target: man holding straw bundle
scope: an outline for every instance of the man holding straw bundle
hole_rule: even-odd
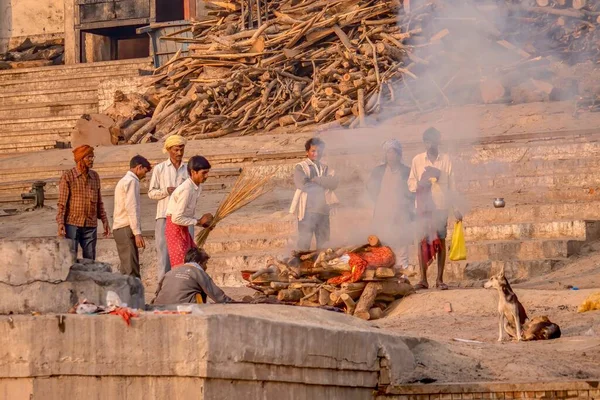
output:
[[[193,156],[188,160],[187,169],[189,176],[185,181],[174,190],[169,200],[166,212],[166,224],[165,233],[170,263],[172,267],[183,265],[185,256],[189,249],[196,246],[190,231],[189,227],[199,226],[208,227],[211,223],[213,219],[213,215],[209,213],[205,214],[199,219],[195,219],[195,212],[198,200],[202,191],[201,184],[205,182],[208,176],[211,166],[207,159],[202,156]]]

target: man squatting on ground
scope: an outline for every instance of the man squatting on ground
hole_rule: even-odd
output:
[[[192,248],[185,254],[185,264],[175,267],[170,272],[166,273],[159,283],[154,300],[152,300],[152,304],[160,305],[190,303],[206,303],[207,297],[211,298],[216,303],[229,303],[234,301],[229,297],[217,286],[206,272],[206,264],[210,257],[203,249]]]
[[[395,251],[397,264],[406,270],[409,266],[409,260],[408,251],[413,239],[412,234],[408,228],[414,217],[414,194],[409,191],[407,182],[410,174],[410,168],[402,163],[402,146],[398,140],[392,139],[382,143],[383,155],[383,163],[374,168],[367,183],[367,191],[374,203],[372,226],[373,232],[386,243],[393,247]]]
[[[451,161],[448,154],[440,153],[439,148],[441,140],[441,133],[434,128],[428,128],[422,136],[426,151],[414,157],[408,182],[410,191],[416,193],[416,212],[422,239],[419,244],[418,251],[420,270],[420,281],[414,289],[425,289],[429,287],[427,281],[427,268],[437,254],[438,269],[436,287],[446,291],[448,287],[443,281],[443,274],[445,265],[446,253],[447,220],[449,207],[453,206],[455,194],[455,179]],[[463,216],[454,206],[456,220],[461,221]]]
[[[309,250],[313,235],[315,236],[317,249],[324,248],[330,237],[330,206],[338,202],[333,191],[337,186],[339,182],[333,171],[320,161],[326,144],[318,138],[311,138],[305,144],[307,158],[295,166],[294,173],[294,181],[296,189],[289,213],[295,214],[298,219],[298,242],[297,246],[299,250]]]
[[[94,149],[86,144],[73,149],[75,167],[64,172],[59,183],[59,193],[57,205],[57,212],[58,236],[74,240],[74,250],[76,254],[79,246],[81,246],[83,258],[95,260],[96,256],[97,230],[98,218],[102,221],[104,229],[103,235],[107,238],[110,234],[110,227],[101,194],[101,183],[98,173],[92,170],[94,159]]]
[[[172,268],[171,267],[165,235],[166,219],[166,212],[169,200],[176,187],[177,187],[190,177],[187,170],[187,163],[183,162],[184,153],[185,151],[186,139],[178,135],[173,135],[166,140],[163,149],[163,153],[169,154],[169,159],[156,165],[153,170],[148,193],[149,198],[158,201],[156,214],[155,233],[155,241],[157,253],[157,257],[158,275],[159,279]],[[193,234],[193,227],[191,227],[191,234]]]
[[[176,188],[173,192],[168,202],[166,213],[167,218],[165,232],[169,257],[171,266],[178,266],[184,263],[184,259],[185,255],[189,249],[196,246],[193,236],[190,232],[190,226],[193,232],[194,225],[208,227],[214,218],[210,213],[205,214],[199,219],[195,219],[195,212],[202,189],[201,184],[205,182],[210,171],[211,165],[205,157],[201,156],[193,156],[188,161],[187,167],[189,178]]]
[[[148,160],[140,155],[136,155],[130,161],[130,169],[125,175],[117,184],[115,188],[113,219],[113,235],[117,248],[120,260],[120,272],[125,275],[130,275],[141,279],[138,248],[144,248],[145,244],[141,228],[140,197],[140,180],[144,179],[147,173],[151,170],[151,166]]]

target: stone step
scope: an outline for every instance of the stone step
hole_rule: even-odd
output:
[[[514,206],[508,205],[504,208],[499,209],[491,207],[471,209],[465,216],[464,220],[467,225],[503,224],[522,221],[574,220],[580,218],[586,220],[600,220],[600,200],[586,202],[574,202],[531,204],[516,205]],[[489,203],[491,206],[491,199]]]
[[[39,118],[62,116],[80,116],[86,113],[98,113],[98,103],[96,99],[84,99],[82,100],[67,100],[63,102],[37,103],[24,106],[9,106],[0,108],[0,121],[19,119],[34,115]]]
[[[486,280],[504,269],[506,275],[511,281],[531,278],[544,275],[549,273],[558,267],[566,259],[540,259],[538,260],[507,260],[469,261],[451,262],[447,263],[444,273],[444,280],[447,282],[456,282],[474,280]],[[435,274],[438,267],[434,264],[428,269],[428,277],[431,282],[435,282]]]
[[[142,58],[140,59],[135,59],[112,61],[76,64],[46,67],[26,68],[15,70],[6,70],[0,71],[0,84],[12,81],[20,81],[42,79],[55,79],[66,76],[90,74],[102,74],[100,73],[110,74],[116,72],[130,71],[140,69],[149,69],[151,65],[150,59]]]
[[[579,202],[583,203],[592,202],[600,201],[600,186],[588,187],[575,186],[567,185],[568,186],[550,188],[541,186],[496,188],[484,190],[461,190],[461,194],[468,204],[481,204],[481,200],[485,199],[485,204],[491,204],[496,197],[504,197],[507,204],[517,205],[524,204],[562,203]]]
[[[581,248],[586,242],[585,240],[559,239],[551,240],[540,240],[487,241],[471,242],[467,242],[467,257],[469,261],[506,261],[548,259],[564,259],[578,253]]]
[[[600,173],[595,173],[591,171],[586,172],[562,174],[549,172],[549,175],[539,176],[521,176],[501,177],[490,179],[485,178],[479,179],[475,178],[467,181],[457,181],[457,189],[462,192],[467,192],[467,193],[483,191],[493,189],[497,189],[511,188],[515,189],[537,187],[544,187],[549,189],[569,187],[590,188],[595,188],[600,187]]]
[[[542,176],[558,174],[589,173],[600,168],[600,157],[588,157],[586,158],[558,159],[559,160],[522,160],[517,162],[509,163],[492,162],[481,164],[472,164],[459,159],[455,164],[454,167],[458,178],[466,177],[483,179],[487,179],[499,177],[521,177]]]
[[[39,178],[20,181],[0,183],[0,202],[8,202],[21,201],[21,193],[29,192],[33,183]],[[221,190],[229,188],[235,181],[235,177],[239,174],[239,170],[233,171],[230,169],[216,169],[211,172],[211,180],[203,185],[203,190]],[[123,177],[123,173],[118,175],[101,175],[102,192],[103,196],[113,197],[114,193],[114,189],[119,180]],[[45,193],[45,197],[49,200],[57,199],[59,178],[46,179]],[[140,182],[140,192],[144,194],[148,193],[148,187],[151,177],[147,177]]]
[[[465,225],[465,239],[468,241],[485,241],[539,239],[564,239],[566,238],[574,240],[595,240],[600,238],[600,221],[570,220],[565,221],[539,222],[503,224],[473,226]],[[448,239],[452,234],[451,229],[448,233]]]
[[[60,140],[63,141],[68,141],[70,138],[71,129],[41,129],[43,130],[38,130],[26,132],[6,132],[0,134],[0,146],[4,145],[17,144],[21,146],[28,143],[34,146],[37,142],[50,141],[56,142]]]
[[[29,152],[40,151],[55,148],[57,140],[42,140],[44,139],[33,142],[28,142],[22,143],[18,142],[4,144],[0,144],[0,154],[24,153]]]
[[[45,91],[54,90],[62,88],[93,88],[97,90],[100,83],[108,79],[134,77],[140,76],[137,70],[124,70],[126,71],[107,72],[103,73],[101,72],[89,74],[76,74],[64,76],[54,79],[46,78],[42,78],[38,80],[32,80],[0,82],[0,92],[5,94],[17,91]]]
[[[0,137],[6,133],[13,133],[18,134],[22,133],[25,135],[38,130],[54,129],[61,130],[69,130],[73,128],[80,117],[80,115],[75,116],[71,115],[72,116],[54,116],[41,118],[35,117],[22,118],[2,121],[0,125]]]
[[[0,92],[0,109],[11,106],[25,106],[38,103],[48,103],[65,102],[73,100],[82,100],[86,99],[98,101],[98,92],[96,87],[85,86],[87,87],[70,87],[45,90],[36,90],[24,92],[22,91],[14,93]]]

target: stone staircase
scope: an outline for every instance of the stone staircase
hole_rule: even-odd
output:
[[[584,244],[600,239],[600,175],[598,171],[600,144],[593,135],[587,138],[554,140],[525,140],[521,142],[470,147],[460,151],[457,163],[457,184],[471,207],[464,220],[468,254],[468,261],[448,262],[445,278],[449,281],[482,280],[503,268],[514,279],[524,279],[545,274],[560,266],[571,256],[577,254]],[[296,223],[292,217],[283,211],[265,215],[247,224],[240,220],[217,228],[211,235],[206,247],[211,255],[211,274],[220,284],[230,286],[242,285],[240,270],[261,268],[269,255],[288,255],[295,243]],[[349,206],[341,213],[332,217],[332,232],[334,237],[348,237],[356,226],[368,227],[371,209]],[[496,197],[504,197],[508,203],[505,209],[493,209],[492,200]],[[410,249],[411,263],[416,266],[416,245]],[[454,221],[449,219],[449,238],[451,237]],[[351,202],[352,196],[344,195],[346,202]],[[355,191],[355,197],[359,197],[360,187]],[[437,267],[433,266],[429,271],[435,273]]]
[[[68,141],[69,135],[76,122],[83,113],[98,113],[98,88],[100,83],[108,79],[134,77],[139,75],[139,69],[150,67],[148,59],[127,60],[60,66],[45,67],[0,71],[0,154],[37,151],[56,147],[56,141]]]

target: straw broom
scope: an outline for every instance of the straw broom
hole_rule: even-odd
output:
[[[260,176],[242,173],[236,181],[231,191],[224,200],[220,203],[213,220],[211,224],[196,234],[195,240],[198,247],[202,248],[206,241],[210,232],[216,225],[220,221],[229,215],[252,202],[272,189],[268,184],[272,177],[271,175],[265,176]]]

